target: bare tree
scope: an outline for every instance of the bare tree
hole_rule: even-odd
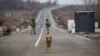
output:
[[[4,22],[4,18],[3,20],[4,17],[4,15],[3,11],[0,11],[0,26],[3,26]]]
[[[91,10],[95,11],[96,17],[96,21],[98,21],[99,23],[98,25],[100,29],[100,26],[100,0],[84,0],[85,4],[87,10]]]
[[[58,0],[57,2],[57,0],[54,0],[52,4],[55,5],[57,5]]]
[[[87,0],[83,0],[85,1],[86,10],[88,11],[88,4]]]

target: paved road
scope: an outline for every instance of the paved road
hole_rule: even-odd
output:
[[[40,12],[39,15],[37,19],[37,25],[38,27],[36,29],[36,33],[38,34],[34,35],[30,35],[30,29],[22,33],[14,35],[6,36],[8,37],[2,38],[0,40],[0,56],[100,56],[100,42],[91,40],[84,39],[73,35],[71,34],[65,33],[61,30],[56,27],[55,23],[52,18],[52,16],[49,9],[45,9],[41,10],[41,14]],[[50,18],[49,19],[52,24],[52,27],[50,29],[50,35],[53,37],[52,48],[50,53],[46,53],[45,48],[45,42],[46,30],[44,24],[46,18]]]

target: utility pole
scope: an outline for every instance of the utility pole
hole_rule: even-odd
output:
[[[100,7],[100,0],[97,0],[98,6],[97,5],[98,9],[97,7],[98,13],[98,28],[100,28],[100,15],[99,17],[100,13],[100,9],[99,11]]]
[[[4,12],[2,11],[0,11],[0,36],[4,35],[3,34],[3,30],[4,22]]]
[[[4,12],[2,11],[0,11],[0,26],[3,26],[4,24]]]

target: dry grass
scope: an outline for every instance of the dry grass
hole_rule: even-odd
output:
[[[36,17],[38,13],[37,13],[37,11],[34,10],[32,13],[30,11],[25,11],[25,10],[16,10],[16,11],[13,11],[11,12],[11,16],[10,17],[6,17],[7,20],[5,21],[5,25],[8,25],[8,26],[20,26],[20,21],[23,18],[24,20],[31,20],[32,18],[31,17],[37,18]],[[37,14],[36,14],[37,13]]]
[[[65,11],[61,10],[57,10],[53,11],[54,18],[56,15],[57,19],[56,21],[61,21],[57,23],[60,25],[63,25],[63,28],[67,29],[67,20],[70,19],[74,19],[74,11],[68,10]]]
[[[30,22],[33,17],[36,18],[38,13],[38,11],[36,10],[31,11],[33,12],[22,10],[18,10],[14,11],[11,11],[11,16],[9,17],[4,18],[6,19],[4,23],[5,26],[7,26],[11,27],[12,31],[14,29],[13,26],[20,27],[21,25],[25,27],[23,28],[27,28],[28,25],[30,25]],[[24,23],[21,22],[21,20],[23,17]],[[29,22],[27,22],[28,19]]]

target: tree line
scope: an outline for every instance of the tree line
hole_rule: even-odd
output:
[[[90,10],[91,10],[95,11],[96,21],[98,21],[99,23],[99,27],[100,29],[100,0],[84,0],[87,11]]]
[[[46,3],[42,3],[34,1],[28,0],[24,2],[25,1],[19,0],[0,0],[0,9],[7,10],[12,10],[10,9],[17,10],[15,9],[19,10],[18,9],[22,10],[25,9],[39,9],[50,6],[56,4],[55,2],[53,3],[50,2],[52,1],[47,1]]]

